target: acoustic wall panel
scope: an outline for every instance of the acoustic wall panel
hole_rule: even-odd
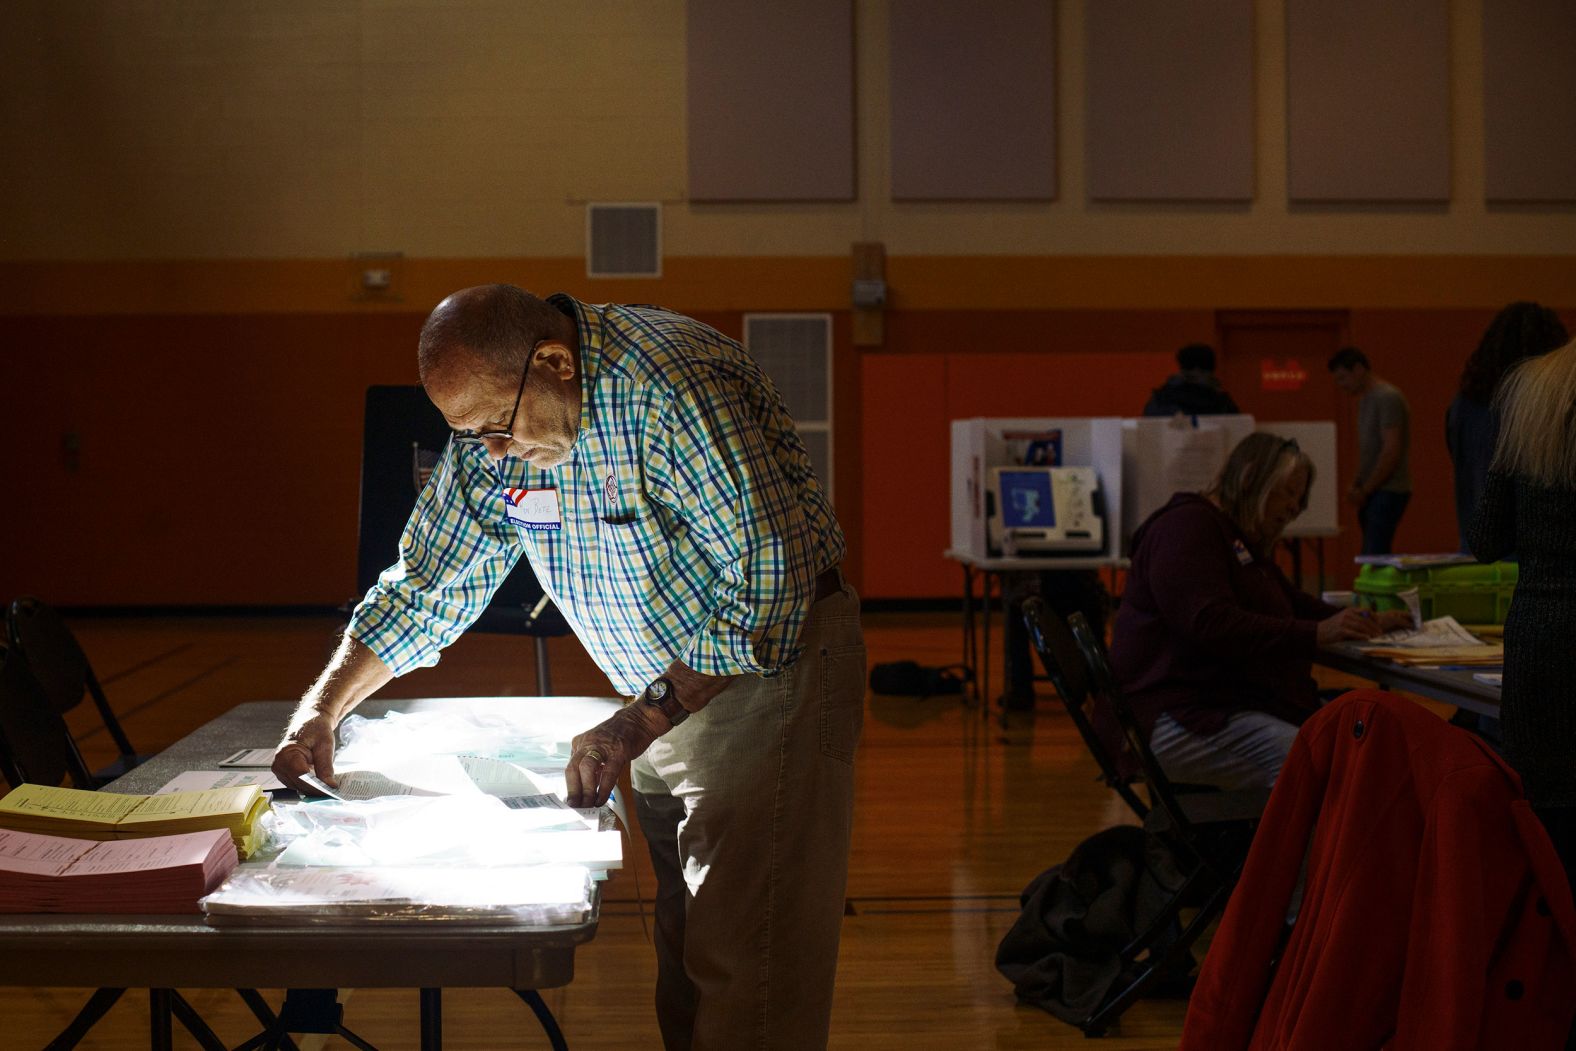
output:
[[[1088,189],[1091,200],[1247,201],[1254,195],[1254,29],[1252,0],[1094,0],[1085,4]]]
[[[1576,202],[1576,5],[1569,0],[1492,0],[1483,6],[1486,198],[1493,202]]]
[[[696,201],[778,201],[853,200],[855,193],[853,70],[853,20],[850,0],[795,0],[791,4],[764,0],[689,0],[686,36],[688,49],[687,89],[689,197]]]
[[[893,0],[890,6],[891,194],[898,200],[1050,200],[1056,197],[1055,5],[1041,0],[983,0],[968,5],[949,0]]]
[[[1287,108],[1289,197],[1298,202],[1442,202],[1450,196],[1450,128],[1448,0],[1287,0]]]

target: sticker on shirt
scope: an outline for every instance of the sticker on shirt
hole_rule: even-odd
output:
[[[504,509],[509,522],[530,530],[558,530],[562,528],[558,489],[539,489],[505,488],[503,492]]]
[[[1254,559],[1252,554],[1241,540],[1239,539],[1233,541],[1233,551],[1240,565],[1246,566],[1252,564]]]

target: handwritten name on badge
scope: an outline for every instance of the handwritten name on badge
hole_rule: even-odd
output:
[[[560,530],[562,526],[558,489],[534,489],[504,488],[503,493],[504,510],[509,521],[530,530]]]
[[[1246,566],[1253,563],[1254,559],[1252,553],[1249,551],[1241,540],[1233,540],[1233,551],[1240,565]]]

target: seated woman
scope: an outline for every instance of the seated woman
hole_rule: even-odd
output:
[[[1290,440],[1254,433],[1235,447],[1215,484],[1205,493],[1178,493],[1134,532],[1131,570],[1115,622],[1111,657],[1116,678],[1140,720],[1151,728],[1150,747],[1170,777],[1179,782],[1239,789],[1272,787],[1301,722],[1319,706],[1310,664],[1318,646],[1370,637],[1411,622],[1404,610],[1373,614],[1328,605],[1294,587],[1273,562],[1274,545],[1288,524],[1306,508],[1314,473],[1312,461]]]

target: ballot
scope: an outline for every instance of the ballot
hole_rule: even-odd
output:
[[[198,791],[182,791],[150,796],[83,790],[23,783],[0,800],[0,828],[94,840],[122,839],[217,829],[229,832],[242,858],[255,853],[264,835],[258,823],[269,807],[267,798],[256,784]]]
[[[222,829],[122,840],[85,840],[0,828],[0,913],[118,913],[155,914],[200,912],[198,900],[218,886],[237,867],[238,855],[232,838]]]

